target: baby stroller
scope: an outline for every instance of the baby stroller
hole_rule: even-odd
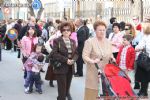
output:
[[[123,72],[120,68],[113,64],[107,64],[102,72],[101,70],[100,72],[98,65],[99,64],[95,64],[95,65],[98,69],[98,74],[100,75],[99,79],[101,79],[101,83],[99,84],[102,84],[102,94],[98,95],[98,98],[105,97],[106,99],[107,100],[117,100],[115,99],[120,100],[137,100],[136,97],[136,95],[132,89],[131,84],[130,86],[130,82],[131,82],[129,78],[124,71]],[[109,99],[112,98],[114,99]],[[101,100],[100,98],[99,100]]]

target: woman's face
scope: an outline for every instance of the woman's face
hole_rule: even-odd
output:
[[[106,33],[106,27],[102,25],[101,25],[97,26],[97,27],[95,31],[97,37],[100,38],[104,38]]]
[[[35,32],[34,28],[30,27],[28,31],[29,32],[29,36],[33,36]]]
[[[114,33],[118,33],[119,31],[119,30],[118,26],[114,26],[113,29]]]
[[[64,26],[66,27],[63,27],[62,33],[63,37],[68,38],[70,37],[71,33],[71,28],[68,26]]]
[[[125,26],[125,32],[126,34],[130,34],[131,31],[130,30],[129,26]]]

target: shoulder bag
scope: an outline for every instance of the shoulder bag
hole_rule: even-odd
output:
[[[54,59],[52,52],[49,54],[50,62],[50,64],[55,68],[53,69],[58,68],[60,68],[62,64],[60,63],[62,62],[57,61],[59,60]],[[59,44],[58,51],[59,53],[60,45],[60,41],[59,43],[58,46]]]
[[[149,55],[146,51],[146,44],[145,47],[139,55],[137,59],[137,65],[141,68],[147,71],[150,71],[150,59]]]

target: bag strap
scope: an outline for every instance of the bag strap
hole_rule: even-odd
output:
[[[113,37],[114,39],[115,34],[114,32],[110,40],[112,41]]]
[[[143,52],[147,53],[146,50],[146,41],[145,39],[145,44]]]

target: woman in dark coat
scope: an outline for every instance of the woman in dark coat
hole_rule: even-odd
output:
[[[70,94],[70,89],[73,73],[74,75],[74,64],[78,57],[76,48],[76,44],[74,40],[70,39],[70,36],[72,31],[72,27],[70,23],[68,22],[62,22],[60,26],[60,30],[62,34],[62,36],[54,40],[53,45],[53,49],[51,53],[50,52],[50,57],[55,61],[59,61],[57,62],[61,63],[61,66],[57,67],[58,68],[53,67],[54,69],[54,73],[56,76],[57,83],[58,87],[58,95],[57,100],[66,100],[66,96],[68,99],[68,100],[72,100],[72,98]]]
[[[146,70],[142,68],[144,66],[139,66],[137,63],[137,69],[135,75],[135,80],[139,82],[141,82],[141,86],[140,90],[138,94],[140,96],[148,96],[148,84],[150,81],[150,71],[146,71]],[[143,29],[144,34],[141,41],[139,43],[136,47],[135,50],[137,51],[141,51],[145,48],[143,47],[146,47],[146,51],[149,55],[150,58],[150,23],[144,23],[143,26],[144,26]]]
[[[19,35],[22,28],[22,24],[23,20],[21,19],[20,18],[14,26],[15,29],[17,30],[18,34]],[[14,51],[16,51],[17,50],[17,46],[18,48],[18,58],[20,58],[20,53],[21,55],[20,48],[17,44],[17,40],[18,39],[14,40]]]

